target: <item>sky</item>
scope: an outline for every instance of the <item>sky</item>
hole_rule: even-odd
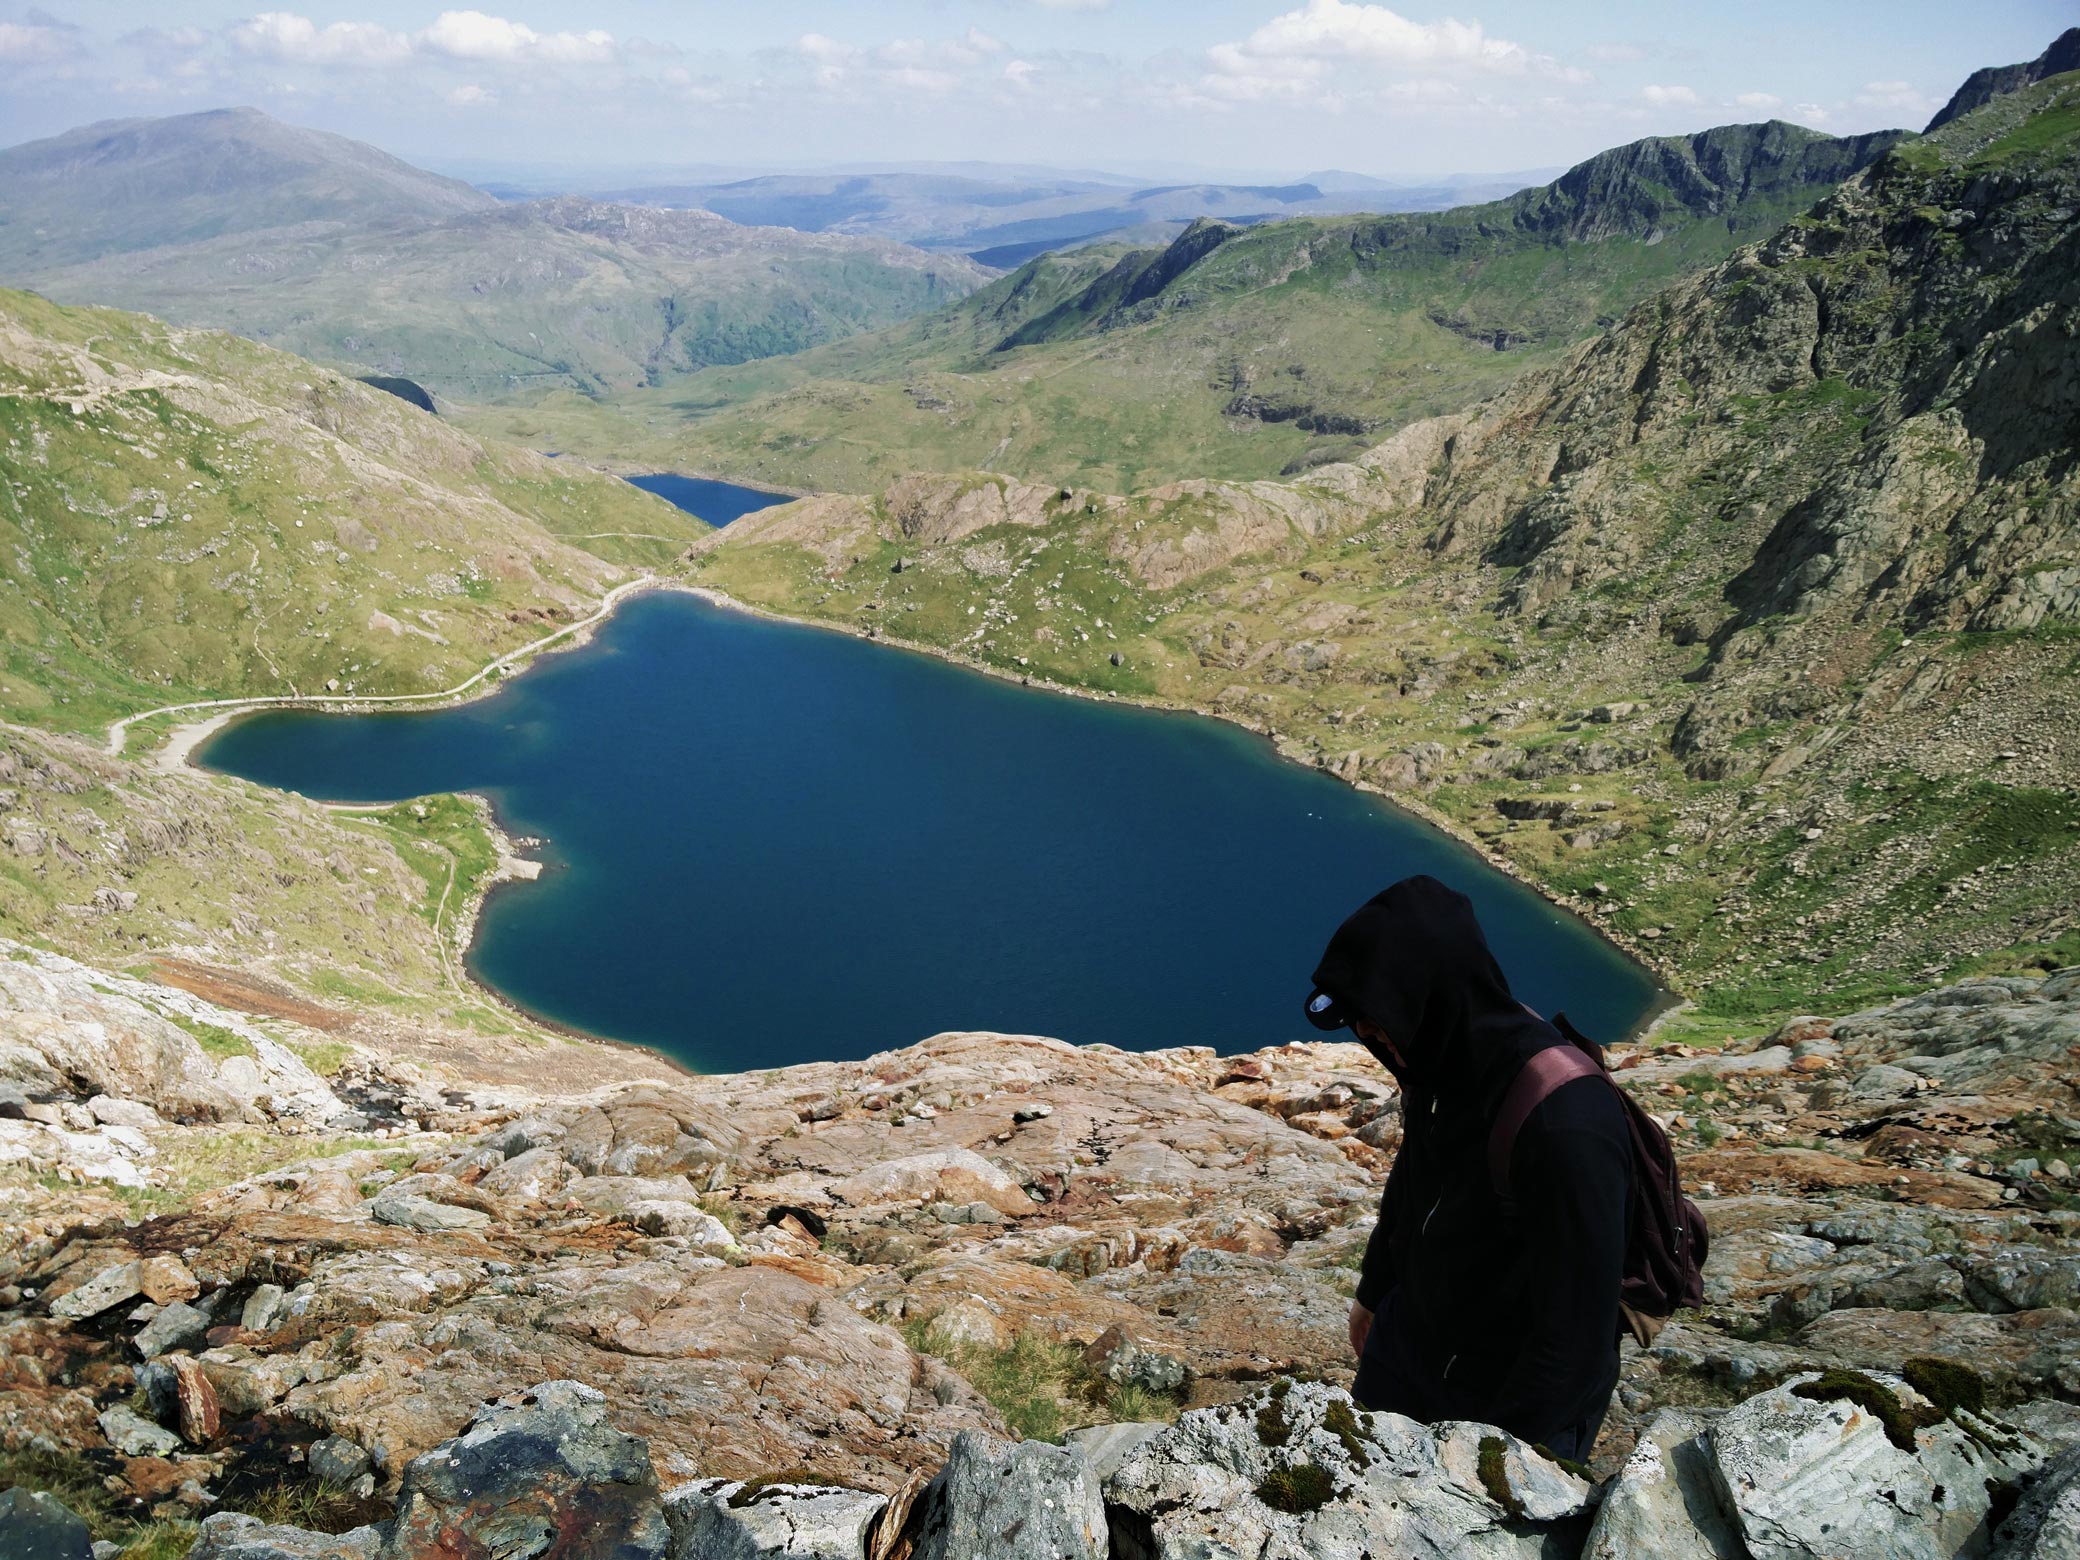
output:
[[[902,161],[970,161],[1257,179],[1335,168],[1392,178],[1556,167],[1635,138],[1778,116],[1833,133],[1922,124],[1972,68],[2032,58],[2079,16],[2070,0],[1747,0],[1740,5],[1684,6],[1665,0],[1501,0],[1455,9],[1328,0],[481,0],[487,9],[443,9],[438,0],[281,0],[285,10],[177,0],[53,0],[17,10],[0,0],[0,145],[102,119],[164,115],[238,104],[369,141],[420,164],[474,178],[527,178],[552,170],[784,169]]]

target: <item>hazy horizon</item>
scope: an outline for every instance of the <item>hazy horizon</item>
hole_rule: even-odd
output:
[[[831,172],[913,163],[1010,165],[1151,179],[1269,182],[1330,168],[1404,182],[1549,170],[1639,137],[1777,117],[1836,134],[1921,125],[1973,68],[2032,58],[2072,19],[2068,6],[2036,0],[1960,8],[1923,1],[1814,7],[1762,0],[1739,14],[1679,13],[1635,1],[1560,7],[1513,0],[1468,12],[1323,0],[897,0],[867,12],[829,0],[698,8],[656,0],[530,0],[489,12],[407,0],[355,0],[257,12],[212,0],[163,8],[157,26],[139,26],[130,0],[51,0],[0,16],[0,141],[13,145],[105,119],[163,116],[247,104],[290,122],[359,138],[421,165],[481,182],[660,177],[684,171]]]

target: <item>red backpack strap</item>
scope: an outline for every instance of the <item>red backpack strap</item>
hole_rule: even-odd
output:
[[[1574,1044],[1563,1043],[1536,1052],[1526,1059],[1503,1098],[1489,1137],[1488,1155],[1491,1180],[1499,1196],[1508,1193],[1510,1164],[1515,1141],[1529,1115],[1560,1087],[1578,1078],[1602,1075],[1602,1066]]]

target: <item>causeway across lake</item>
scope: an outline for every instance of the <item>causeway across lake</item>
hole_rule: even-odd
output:
[[[869,1054],[949,1029],[990,1029],[1141,1048],[1203,1043],[1227,1053],[1314,1035],[1299,1011],[1320,948],[1344,914],[1398,876],[1428,871],[1470,893],[1520,997],[1608,1039],[1634,1028],[1660,995],[1649,975],[1590,930],[1433,829],[1322,774],[1278,759],[1264,740],[1218,721],[1030,690],[925,656],[659,592],[630,599],[584,649],[548,656],[488,698],[434,712],[359,715],[259,713],[228,726],[197,755],[208,766],[327,800],[369,802],[463,789],[488,795],[510,832],[546,839],[544,876],[493,893],[468,960],[478,976],[522,1007],[566,1026],[655,1048],[703,1071],[739,1070]]]

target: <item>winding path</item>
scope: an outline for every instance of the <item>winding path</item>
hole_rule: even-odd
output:
[[[322,696],[293,694],[198,701],[166,706],[126,716],[110,724],[107,751],[110,756],[122,756],[129,726],[165,715],[214,710],[224,716],[244,710],[279,706],[318,707],[333,705],[354,708],[370,705],[440,702],[459,697],[485,679],[567,637],[596,625],[611,613],[624,597],[659,584],[658,576],[646,574],[609,590],[594,613],[492,660],[466,680],[446,690],[420,694]]]

